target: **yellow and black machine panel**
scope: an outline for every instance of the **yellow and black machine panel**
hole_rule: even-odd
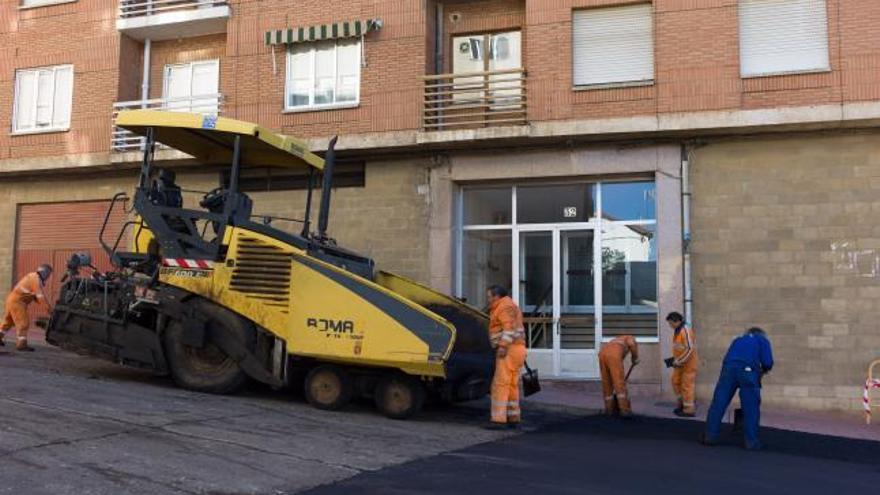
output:
[[[119,113],[116,125],[145,137],[144,156],[133,204],[137,215],[130,253],[105,244],[120,272],[98,289],[120,295],[115,310],[105,306],[102,325],[112,313],[120,328],[91,340],[73,328],[84,328],[85,308],[63,303],[50,323],[50,341],[77,351],[87,351],[171,373],[182,386],[206,391],[231,391],[247,376],[277,386],[304,384],[307,398],[317,407],[335,409],[345,404],[355,394],[373,396],[378,406],[391,417],[405,417],[418,410],[426,392],[435,392],[448,399],[471,399],[486,393],[492,372],[492,353],[488,344],[486,315],[451,297],[388,272],[377,271],[372,260],[338,246],[327,234],[335,151],[335,138],[323,158],[310,152],[303,141],[251,124],[221,117],[172,112],[141,110]],[[242,168],[251,166],[297,168],[308,174],[308,190],[301,232],[287,232],[253,220],[253,201],[237,187]],[[154,168],[155,147],[161,144],[182,151],[201,164],[228,164],[231,169],[215,190],[205,192],[197,208],[187,208],[173,172]],[[311,228],[312,194],[320,178],[320,205],[316,232]],[[127,334],[138,335],[137,343],[124,342]],[[70,288],[63,297],[77,301]],[[128,286],[135,286],[135,296],[126,295]],[[149,302],[138,295],[154,294]],[[71,279],[82,280],[72,271]]]

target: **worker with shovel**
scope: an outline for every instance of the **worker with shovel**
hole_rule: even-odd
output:
[[[35,271],[28,274],[17,283],[6,299],[5,313],[0,330],[0,346],[4,346],[5,334],[14,327],[17,332],[17,341],[16,350],[21,351],[35,351],[28,345],[27,338],[30,322],[27,307],[34,302],[42,303],[50,313],[51,308],[44,294],[44,289],[47,282],[52,273],[52,267],[47,264],[42,264]]]
[[[605,414],[610,416],[618,414],[622,417],[627,418],[632,416],[631,405],[627,392],[626,382],[635,365],[639,363],[638,345],[633,335],[619,335],[603,345],[598,355],[601,375],[605,408]],[[624,376],[624,361],[626,356],[631,353],[631,365],[628,372]]]

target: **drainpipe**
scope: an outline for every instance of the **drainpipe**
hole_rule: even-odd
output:
[[[683,143],[681,147],[681,166],[682,222],[682,230],[684,293],[684,311],[685,321],[692,325],[692,283],[691,266],[690,243],[691,239],[690,214],[691,192],[689,178],[689,148],[687,144]]]
[[[435,34],[435,51],[434,55],[435,59],[435,74],[443,74],[443,42],[444,38],[443,34],[444,22],[443,18],[444,12],[444,7],[441,1],[437,0],[436,5]]]
[[[144,42],[143,59],[143,67],[141,91],[141,108],[147,108],[146,100],[149,99],[150,64],[151,52],[151,41],[148,37]]]

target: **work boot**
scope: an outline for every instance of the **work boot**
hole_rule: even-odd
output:
[[[614,416],[616,413],[616,402],[612,399],[606,399],[604,405],[604,415],[609,416]]]
[[[16,346],[16,350],[18,351],[27,352],[33,352],[36,350],[32,347],[28,346],[26,341],[19,341]]]

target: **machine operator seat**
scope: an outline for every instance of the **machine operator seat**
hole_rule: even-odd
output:
[[[173,171],[161,168],[158,172],[157,177],[153,180],[149,194],[149,199],[154,205],[172,208],[183,208],[183,203],[182,190],[176,183],[176,175]],[[189,229],[185,220],[178,216],[170,215],[165,214],[164,217],[168,225],[173,231],[184,234],[190,234]]]
[[[153,204],[175,208],[179,208],[183,206],[182,190],[176,183],[176,175],[173,171],[165,169],[160,169],[157,178],[153,180],[152,186],[150,192],[150,199]]]

